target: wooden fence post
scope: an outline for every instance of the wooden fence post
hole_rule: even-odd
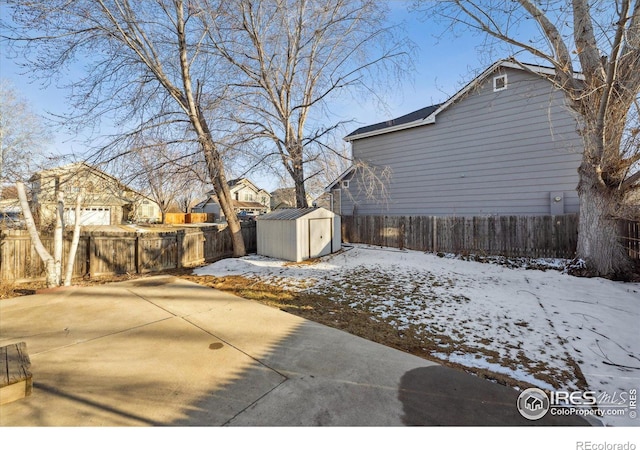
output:
[[[432,252],[437,253],[438,249],[437,240],[437,236],[438,218],[435,216],[433,216],[432,219],[433,224],[432,229],[433,229],[432,236]]]
[[[135,247],[135,261],[136,273],[141,274],[143,270],[142,263],[143,250],[142,247],[142,239],[141,232],[136,232]]]
[[[95,250],[95,238],[92,234],[88,236],[89,242],[89,266],[88,270],[90,278],[93,278],[95,275],[95,269],[97,266],[96,261]]]
[[[183,247],[185,240],[185,230],[177,230],[175,237],[176,241],[177,252],[177,256],[176,267],[180,268],[184,267],[182,259],[185,252]]]

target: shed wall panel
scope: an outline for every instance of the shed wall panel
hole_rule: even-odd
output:
[[[295,221],[258,221],[257,226],[257,254],[278,258],[295,261],[297,257],[296,238]]]

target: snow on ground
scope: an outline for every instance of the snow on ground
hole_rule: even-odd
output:
[[[438,256],[421,252],[357,245],[343,247],[342,252],[322,258],[313,264],[294,264],[281,260],[254,255],[236,259],[226,259],[196,270],[195,274],[220,276],[241,275],[291,289],[323,294],[335,301],[368,311],[378,320],[383,320],[402,330],[409,328],[427,336],[436,347],[431,356],[473,368],[482,368],[505,374],[547,390],[590,390],[612,396],[640,387],[640,341],[637,330],[640,317],[640,284],[615,282],[598,278],[577,278],[552,270],[528,270]],[[628,413],[621,417],[601,417],[606,425],[640,425],[640,420],[631,418]],[[582,372],[589,386],[580,385],[577,370]]]

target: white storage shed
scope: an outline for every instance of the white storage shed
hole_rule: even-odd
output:
[[[280,209],[257,218],[257,253],[261,255],[298,262],[308,259],[323,256],[338,251],[341,247],[341,225],[340,216],[324,208],[304,208],[302,209]]]

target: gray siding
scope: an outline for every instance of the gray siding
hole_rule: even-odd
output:
[[[500,69],[508,74],[508,89],[493,93],[492,76],[438,115],[435,124],[428,125],[352,141],[354,158],[379,169],[387,166],[391,171],[391,178],[383,190],[378,189],[375,199],[366,199],[362,170],[358,171],[351,177],[350,187],[341,192],[341,213],[371,215],[542,215],[551,213],[550,193],[563,193],[565,214],[578,212],[577,184],[582,142],[576,131],[576,121],[564,104],[562,94],[553,90],[551,84],[538,76],[520,70]]]

